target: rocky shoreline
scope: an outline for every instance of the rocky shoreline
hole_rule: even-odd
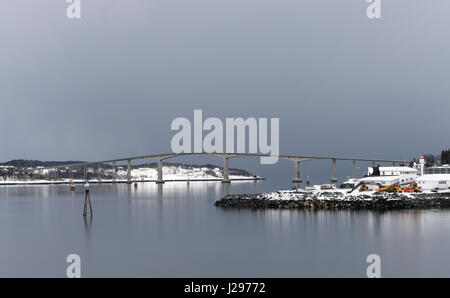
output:
[[[440,194],[421,194],[409,195],[382,193],[370,196],[365,195],[351,196],[342,196],[342,194],[330,193],[320,193],[321,196],[301,193],[290,193],[287,199],[274,198],[274,193],[269,194],[254,194],[228,195],[216,202],[215,206],[223,208],[269,209],[292,209],[315,210],[387,210],[414,209],[439,209],[450,208],[450,193]]]

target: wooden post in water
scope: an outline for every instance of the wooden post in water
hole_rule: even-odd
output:
[[[90,182],[86,181],[85,186],[85,197],[84,206],[83,217],[86,217],[88,212],[87,211],[87,206],[89,203],[90,214],[92,217],[92,207],[90,198],[89,187],[89,183]]]

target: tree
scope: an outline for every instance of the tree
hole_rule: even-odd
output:
[[[450,149],[446,150],[443,150],[441,153],[441,163],[444,164],[450,164]]]
[[[427,167],[434,166],[436,163],[438,159],[432,154],[424,154],[425,163]]]

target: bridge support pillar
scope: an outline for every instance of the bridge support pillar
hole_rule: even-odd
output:
[[[229,178],[229,162],[228,157],[224,157],[224,161],[223,174],[223,178],[222,183],[229,183],[231,182]]]
[[[163,167],[162,160],[158,160],[157,163],[157,173],[158,175],[156,183],[158,184],[162,184],[166,181],[163,180]]]
[[[302,180],[300,174],[300,162],[299,160],[295,160],[294,163],[294,176],[293,183],[296,184],[301,184],[302,182]]]
[[[116,165],[115,167],[116,163],[114,161],[112,164],[112,176],[113,182],[115,185],[116,181]]]
[[[224,183],[223,186],[223,195],[224,197],[228,195],[229,195],[229,193],[230,183]]]
[[[352,178],[355,179],[356,179],[356,162],[354,159],[352,162]]]
[[[98,164],[97,172],[98,178],[98,182],[100,185],[102,181],[101,180],[101,171],[100,164]]]
[[[337,184],[338,180],[337,181],[336,168],[336,159],[333,158],[332,161],[332,173],[331,184]]]
[[[131,184],[131,160],[128,160],[127,163],[127,184]]]
[[[72,167],[69,167],[69,171],[70,187],[71,191],[74,191],[75,189],[75,187],[73,183],[74,183],[73,180],[73,171]]]

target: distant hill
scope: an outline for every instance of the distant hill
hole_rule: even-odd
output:
[[[32,160],[18,159],[16,160],[12,160],[7,162],[1,163],[0,164],[1,165],[5,166],[26,167],[37,167],[39,166],[48,167],[66,165],[72,164],[83,163],[83,161],[46,161]]]

